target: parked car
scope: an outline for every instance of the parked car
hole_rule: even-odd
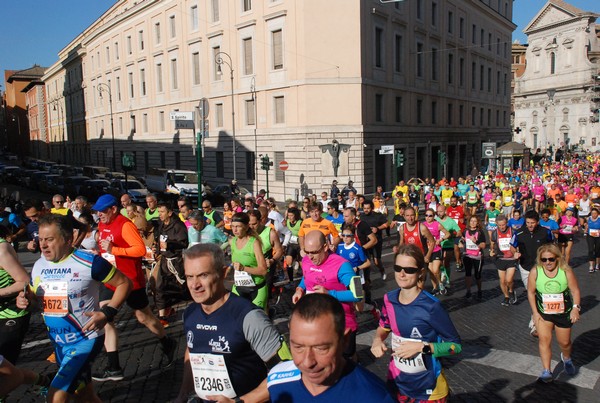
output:
[[[197,173],[193,171],[175,170],[160,168],[151,168],[145,178],[147,189],[152,192],[163,193],[161,194],[178,196],[180,195],[189,197],[192,199],[197,199],[198,191],[198,178]]]
[[[106,173],[110,171],[109,168],[98,166],[84,166],[83,169],[83,175],[89,177],[93,179],[106,179]]]
[[[92,179],[84,182],[81,187],[79,193],[84,196],[87,197],[90,202],[97,200],[100,196],[106,193],[106,189],[109,187],[110,183],[107,179]]]
[[[38,170],[40,171],[36,171],[30,176],[26,186],[32,189],[40,189],[40,182],[50,173],[46,170]]]
[[[20,171],[19,175],[17,179],[17,185],[24,187],[28,187],[29,182],[33,173],[37,171],[37,169],[26,169],[21,171]]]
[[[226,201],[230,201],[233,197],[230,186],[229,184],[220,184],[215,186],[212,190],[212,194],[206,196],[213,206],[222,206]],[[240,194],[239,197],[242,198],[248,193],[250,193],[248,189],[238,186],[240,190]]]
[[[39,185],[38,187],[40,191],[50,194],[51,193],[55,193],[55,189],[54,180],[60,176],[60,175],[56,174],[52,174],[48,173],[39,181]]]
[[[22,169],[21,167],[12,165],[8,165],[1,168],[0,169],[0,180],[4,183],[9,183],[16,184],[16,178],[19,174],[19,173]]]
[[[90,180],[90,178],[85,176],[71,176],[64,178],[64,196],[68,195],[72,200],[79,195],[82,187],[86,181]]]
[[[105,178],[109,180],[116,179],[125,179],[125,174],[121,172],[108,172],[105,174]]]
[[[113,195],[117,198],[126,193],[129,195],[133,202],[139,205],[145,204],[145,200],[149,190],[138,181],[134,179],[128,179],[127,181],[124,179],[114,179],[110,182],[110,186],[107,188],[107,192]]]

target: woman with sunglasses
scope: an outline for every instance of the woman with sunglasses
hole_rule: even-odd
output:
[[[422,251],[414,245],[401,245],[396,256],[394,268],[396,282],[400,288],[389,292],[384,296],[380,322],[370,350],[378,359],[388,350],[385,341],[391,332],[392,338],[391,345],[392,349],[387,378],[389,386],[395,393],[396,399],[401,402],[416,402],[433,401],[445,403],[448,397],[449,389],[439,358],[459,354],[462,350],[460,337],[449,316],[442,306],[439,300],[420,288],[419,284],[425,276],[425,261]]]
[[[465,231],[463,241],[465,252],[463,256],[463,264],[465,271],[465,280],[466,290],[465,298],[470,298],[473,273],[477,283],[477,299],[482,299],[482,282],[481,278],[483,265],[483,251],[486,246],[486,240],[485,235],[481,227],[478,216],[470,216],[468,227]]]
[[[431,274],[431,279],[433,287],[432,294],[435,295],[439,293],[446,295],[447,291],[440,277],[440,269],[442,261],[442,255],[441,242],[450,238],[450,234],[442,225],[442,224],[435,219],[435,212],[432,208],[425,211],[425,220],[423,223],[429,230],[435,241],[435,244],[428,267]]]
[[[533,320],[539,336],[538,343],[543,369],[539,379],[547,384],[553,380],[551,366],[552,350],[551,352],[552,330],[555,331],[558,344],[561,350],[561,359],[564,365],[565,372],[569,375],[575,375],[576,370],[571,358],[572,347],[571,338],[571,326],[580,319],[580,291],[575,275],[562,254],[558,246],[554,244],[541,245],[537,252],[536,267],[530,271],[527,289],[528,299],[533,315]]]

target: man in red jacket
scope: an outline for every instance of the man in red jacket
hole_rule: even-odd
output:
[[[119,213],[117,200],[113,195],[105,194],[99,198],[92,209],[98,212],[99,222],[98,233],[102,256],[114,265],[133,282],[133,287],[126,301],[128,306],[133,309],[137,320],[158,337],[167,359],[165,367],[170,366],[173,362],[177,343],[166,335],[163,325],[150,309],[145,287],[146,282],[145,275],[142,269],[142,258],[146,253],[146,247],[136,227],[133,222]],[[107,352],[108,364],[103,373],[92,377],[95,381],[122,380],[124,376],[119,361],[117,348],[118,342],[118,336],[114,323],[109,323],[105,328],[105,340],[104,345]],[[113,290],[106,287],[101,290],[100,297],[100,307],[110,301]]]

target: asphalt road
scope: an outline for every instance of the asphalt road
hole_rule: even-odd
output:
[[[568,377],[562,370],[558,346],[553,341],[553,369],[556,380],[551,384],[542,384],[536,381],[541,369],[537,341],[529,335],[528,326],[530,311],[518,274],[516,281],[519,300],[516,306],[501,307],[502,297],[497,279],[497,272],[490,259],[485,262],[483,274],[483,297],[481,301],[464,299],[464,274],[453,271],[451,292],[441,298],[462,338],[463,351],[460,356],[443,360],[446,375],[452,391],[451,402],[600,402],[600,307],[597,295],[600,290],[600,273],[587,274],[587,248],[581,237],[577,237],[573,252],[573,264],[582,292],[582,320],[573,327],[573,358],[579,372],[573,377]],[[179,341],[177,363],[169,370],[160,370],[161,350],[154,338],[132,318],[131,312],[125,309],[119,316],[121,362],[124,367],[126,379],[119,382],[95,383],[102,401],[115,402],[135,402],[140,401],[165,402],[176,397],[182,377],[182,366],[185,343],[181,321],[182,305],[167,332]],[[38,314],[32,321],[19,365],[41,371],[51,371],[54,365],[45,359],[51,354],[50,342],[46,339],[43,325]],[[370,314],[359,314],[358,350],[360,363],[385,380],[389,356],[375,361],[369,350],[376,324]],[[397,287],[391,268],[391,244],[396,238],[385,239],[383,260],[389,277],[384,283],[378,274],[373,274],[373,294],[376,299],[382,298],[384,293]],[[284,293],[279,304],[275,305],[275,322],[283,333],[287,327],[287,313],[291,304],[289,293]],[[9,397],[8,402],[37,402],[43,399],[29,389],[22,387]],[[18,255],[25,266],[30,267],[37,257],[22,248]],[[102,354],[94,367],[102,369],[107,362]]]

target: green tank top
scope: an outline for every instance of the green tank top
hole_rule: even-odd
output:
[[[236,244],[237,242],[237,236],[231,240],[231,258],[232,262],[236,262],[240,263],[245,266],[252,267],[257,267],[258,265],[256,257],[254,253],[253,246],[256,238],[250,236],[242,249],[238,249]],[[263,283],[265,281],[265,277],[251,274],[251,275],[256,285]]]
[[[477,202],[477,192],[475,191],[472,192],[470,191],[467,192],[467,197],[468,203],[473,204]]]
[[[145,217],[147,221],[151,221],[153,219],[158,219],[159,217],[158,208],[157,208],[153,211],[155,212],[150,212],[150,209],[146,209],[145,212]]]
[[[285,222],[287,227],[291,232],[293,236],[297,236],[302,224],[302,220],[298,220],[295,224],[294,226],[291,226],[289,221]]]
[[[270,238],[271,227],[268,226],[263,229],[259,236],[261,240],[262,244],[262,249],[263,255],[267,256],[272,249]]]
[[[559,268],[556,274],[553,278],[548,277],[542,267],[537,267],[536,290],[536,302],[539,313],[546,313],[546,308],[552,308],[552,306],[547,304],[556,300],[556,296],[561,295],[564,302],[564,313],[569,313],[572,308],[572,300],[570,290],[569,292],[567,277],[565,271]],[[544,303],[544,299],[546,299],[546,303]]]
[[[0,297],[0,319],[12,319],[25,316],[28,312],[24,310],[17,308],[16,303],[16,297],[15,296],[11,297]],[[0,288],[6,288],[10,286],[15,283],[14,279],[11,277],[7,271],[0,267]],[[0,238],[0,244],[8,242],[4,239]]]
[[[210,221],[209,225],[216,226],[216,225],[215,221],[213,217],[216,211],[217,210],[212,210],[212,212],[207,214],[205,212],[204,216],[211,220]]]

